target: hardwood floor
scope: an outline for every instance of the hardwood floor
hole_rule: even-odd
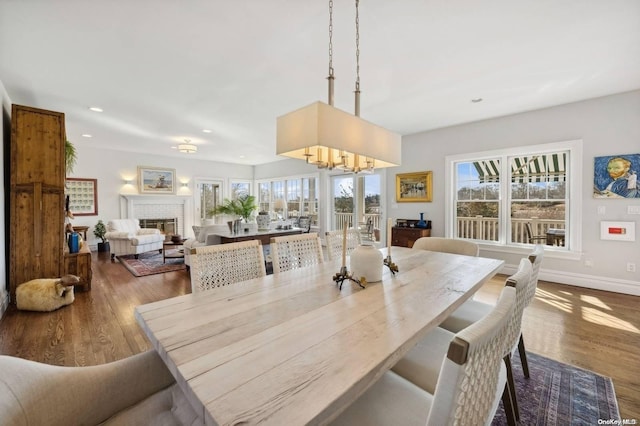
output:
[[[94,253],[92,290],[88,292],[77,291],[74,303],[51,313],[19,311],[12,305],[0,322],[0,353],[57,365],[80,366],[100,364],[124,358],[151,348],[150,344],[138,326],[133,316],[134,306],[185,294],[190,292],[189,273],[182,271],[136,278],[117,262],[111,263],[108,253]],[[540,281],[534,302],[524,311],[523,332],[527,350],[613,378],[622,418],[640,420],[640,317],[637,313],[640,297],[631,296],[550,283]],[[504,276],[497,276],[484,286],[477,295],[478,300],[494,303],[504,283]]]

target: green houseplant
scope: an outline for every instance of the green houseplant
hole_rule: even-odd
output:
[[[213,215],[225,214],[234,216],[238,216],[242,218],[248,223],[253,213],[258,207],[255,201],[255,196],[251,195],[243,195],[234,200],[225,199],[222,204],[213,209],[208,212]]]
[[[101,239],[101,242],[98,243],[98,252],[106,252],[110,251],[110,245],[105,237],[106,231],[107,233],[106,227],[102,220],[98,220],[98,221],[94,228],[93,232],[94,236]]]
[[[66,175],[70,175],[73,171],[74,168],[77,161],[77,153],[74,145],[70,141],[66,140],[65,145],[65,169]]]

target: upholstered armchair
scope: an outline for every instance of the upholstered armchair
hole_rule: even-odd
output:
[[[49,365],[10,356],[0,356],[0,424],[15,425],[138,425],[142,424],[155,425],[181,424],[186,425],[199,425],[203,423],[156,352],[152,350],[121,360],[106,364],[86,367],[66,367]]]
[[[154,250],[162,251],[164,237],[158,229],[152,229],[140,228],[139,219],[115,219],[108,222],[105,237],[110,243],[111,259],[115,256],[133,254],[137,257],[138,254]]]

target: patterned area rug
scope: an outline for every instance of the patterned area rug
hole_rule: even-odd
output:
[[[536,425],[540,426],[563,425],[597,425],[599,420],[620,420],[620,416],[612,380],[598,374],[527,352],[527,356],[530,374],[530,379],[524,379],[518,353],[512,359],[520,417],[520,425]],[[508,425],[501,402],[492,424],[494,426]]]
[[[137,260],[134,255],[127,255],[117,256],[118,260],[135,276],[138,277],[169,272],[175,271],[186,270],[183,258],[167,258],[165,263],[163,263],[162,253],[156,251],[140,254]]]

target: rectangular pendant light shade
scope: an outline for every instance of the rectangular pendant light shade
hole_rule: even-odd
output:
[[[303,160],[309,158],[309,162],[322,161],[327,161],[327,157],[318,159],[316,156],[319,151],[327,155],[329,149],[345,152],[349,157],[352,165],[356,161],[364,162],[366,158],[375,160],[373,166],[377,168],[390,167],[400,165],[401,161],[401,136],[332,106],[319,101],[277,118],[277,141],[276,154]],[[356,153],[360,158],[352,156]]]

